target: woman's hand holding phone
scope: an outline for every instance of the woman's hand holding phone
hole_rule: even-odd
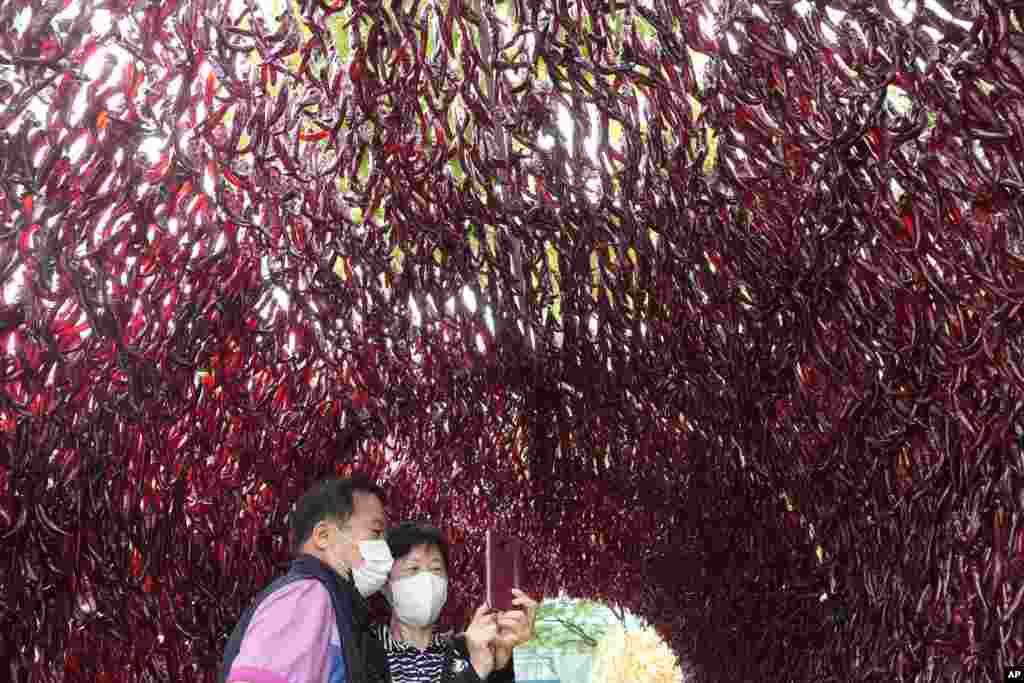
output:
[[[497,613],[497,627],[498,631],[495,643],[495,658],[494,669],[499,670],[504,669],[512,657],[512,652],[514,648],[531,640],[535,634],[535,624],[538,607],[538,602],[522,591],[517,589],[512,589],[514,596],[512,603],[513,609]]]
[[[512,592],[515,596],[512,602],[513,609],[501,612],[498,616],[498,644],[511,648],[530,641],[535,635],[534,631],[537,612],[539,603],[522,590],[513,588]]]
[[[513,649],[533,638],[538,603],[521,589],[525,580],[522,541],[488,529],[485,542],[485,581],[488,606],[492,609],[496,619],[497,634],[494,642],[495,670],[505,669],[511,658]]]
[[[486,679],[496,667],[495,650],[498,631],[498,614],[490,609],[486,603],[477,609],[471,622],[465,633],[466,643],[470,658],[470,662],[480,679]]]

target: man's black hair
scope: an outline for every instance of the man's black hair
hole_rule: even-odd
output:
[[[354,510],[354,493],[359,492],[377,496],[383,502],[387,501],[384,490],[365,475],[357,474],[347,478],[334,478],[321,481],[306,492],[298,501],[290,517],[293,551],[297,552],[310,536],[317,524],[324,520],[332,520],[343,526],[350,520]]]
[[[393,557],[396,561],[406,556],[413,548],[423,545],[434,546],[438,547],[444,562],[446,572],[449,566],[449,546],[444,534],[436,527],[426,523],[407,521],[387,530],[386,539]]]

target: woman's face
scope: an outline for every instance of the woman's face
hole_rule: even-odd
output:
[[[429,544],[415,546],[403,557],[395,560],[388,580],[393,583],[402,579],[414,576],[420,572],[429,572],[443,578],[447,576],[444,560],[439,548],[435,545]]]
[[[435,624],[447,600],[447,570],[439,547],[433,544],[422,544],[414,547],[402,557],[396,560],[389,575],[389,582],[383,592],[392,607],[393,618],[405,624],[418,627],[427,627]]]

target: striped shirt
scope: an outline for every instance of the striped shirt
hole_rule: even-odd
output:
[[[374,627],[374,634],[383,644],[387,655],[389,670],[393,683],[440,683],[446,662],[451,661],[452,651],[450,638],[435,633],[430,644],[425,650],[420,650],[417,646],[394,639],[387,624],[379,624]]]

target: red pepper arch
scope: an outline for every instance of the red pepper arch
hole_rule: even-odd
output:
[[[297,2],[273,18],[252,2],[11,1],[0,4],[0,76],[0,629],[0,656],[14,681],[210,681],[226,633],[247,600],[284,562],[287,506],[314,480],[357,466],[390,483],[396,516],[428,516],[451,530],[460,585],[447,615],[454,622],[478,599],[482,530],[497,524],[530,540],[534,589],[616,601],[656,623],[703,681],[994,681],[1024,656],[1024,488],[1022,484],[1024,39],[1020,3],[680,2],[673,0]]]

